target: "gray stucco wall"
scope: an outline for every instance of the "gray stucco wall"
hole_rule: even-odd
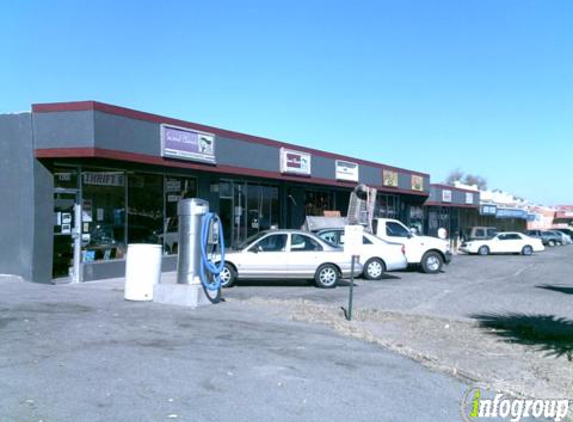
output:
[[[47,200],[47,206],[51,203],[52,190],[46,183],[46,171],[34,157],[31,113],[0,115],[0,166],[2,173],[0,180],[0,215],[2,219],[0,226],[0,273],[18,275],[27,280],[42,282],[51,282],[51,234],[52,214],[41,213],[46,204],[39,204]],[[43,191],[38,192],[36,188]]]
[[[53,240],[54,198],[53,194],[54,186],[52,173],[40,162],[34,159],[34,245],[33,253],[34,261],[32,279],[34,281],[44,283],[52,283]]]
[[[94,110],[86,111],[34,113],[34,125],[37,148],[73,148],[92,147],[159,157],[161,153],[160,134],[160,123],[154,122]],[[280,170],[280,146],[268,145],[216,135],[216,159],[218,165],[265,171],[278,174]],[[335,168],[335,158],[312,154],[312,177],[336,181]],[[382,168],[365,164],[360,166],[360,182],[379,187],[382,183]],[[417,194],[418,192],[411,190],[411,173],[399,170],[398,188]],[[424,175],[424,194],[429,192],[429,177]],[[292,150],[297,150],[297,146],[291,146]],[[351,157],[346,160],[352,161]]]
[[[466,205],[470,205],[479,206],[479,202],[480,198],[479,192],[473,192],[473,204],[466,204],[466,192],[452,188],[452,200],[451,204]],[[443,191],[447,189],[440,186],[431,186],[430,191],[430,195],[428,201],[433,202],[443,203]],[[449,202],[444,204],[450,204]]]
[[[34,136],[36,148],[73,148],[94,147],[94,117],[92,111],[74,111],[72,112],[44,113],[33,113],[33,120]]]

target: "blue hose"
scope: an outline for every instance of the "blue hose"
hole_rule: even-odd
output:
[[[211,291],[218,291],[221,286],[220,274],[224,268],[225,264],[225,249],[223,229],[221,221],[218,215],[214,213],[206,213],[202,219],[201,242],[201,248],[202,264],[200,267],[200,278],[202,283],[205,288]],[[219,231],[220,260],[219,265],[215,265],[210,259],[207,252],[211,223],[216,224],[218,223]],[[208,271],[213,277],[213,282],[211,282],[207,276],[206,271]]]

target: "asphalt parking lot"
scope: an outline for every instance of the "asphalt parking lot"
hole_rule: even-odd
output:
[[[0,421],[42,422],[121,420],[154,421],[169,420],[192,421],[246,420],[365,421],[461,421],[459,403],[468,386],[481,381],[501,390],[534,397],[571,398],[573,374],[572,365],[561,352],[573,348],[570,299],[573,288],[573,247],[562,247],[532,256],[458,256],[442,275],[426,275],[413,271],[392,273],[382,281],[356,281],[354,321],[345,321],[339,307],[347,304],[348,282],[328,291],[297,282],[271,283],[245,282],[224,291],[225,303],[195,310],[171,306],[124,301],[122,280],[88,283],[84,285],[45,286],[0,277]],[[528,315],[539,325],[538,317],[551,316],[550,329],[557,323],[559,341],[539,338],[537,344],[496,336],[504,330],[483,331],[476,316],[494,315]]]
[[[471,314],[516,312],[531,313],[545,313],[566,316],[572,314],[570,297],[566,293],[573,293],[573,246],[551,248],[528,257],[519,255],[492,255],[488,256],[456,255],[450,265],[445,267],[442,273],[434,275],[424,274],[415,270],[390,272],[381,281],[369,281],[358,279],[355,284],[354,295],[356,307],[377,308],[386,310],[426,314],[463,319],[471,318]],[[231,299],[244,300],[255,297],[278,299],[301,299],[321,303],[345,305],[348,295],[348,281],[343,281],[336,289],[324,290],[312,287],[305,282],[290,281],[280,282],[266,282],[242,281],[238,286],[224,290],[224,296]],[[559,291],[559,287],[564,287],[564,291]]]
[[[384,280],[376,281],[357,280],[354,291],[354,320],[350,326],[342,324],[344,318],[340,307],[348,305],[348,283],[344,282],[334,290],[325,291],[304,284],[279,283],[267,284],[246,282],[224,292],[228,300],[246,301],[269,306],[297,321],[308,321],[326,325],[346,335],[368,340],[422,363],[432,369],[442,371],[471,382],[484,381],[501,390],[533,397],[572,397],[573,385],[573,309],[571,302],[573,291],[573,246],[551,248],[528,257],[519,255],[472,256],[458,255],[442,274],[428,275],[414,271],[390,273]]]
[[[418,421],[459,421],[459,401],[468,386],[443,374],[424,369],[414,362],[369,343],[344,337],[325,327],[301,322],[286,321],[260,308],[236,302],[194,310],[145,302],[124,302],[121,282],[92,283],[88,285],[48,286],[0,278],[0,422],[137,421],[317,421],[403,421],[411,418]]]

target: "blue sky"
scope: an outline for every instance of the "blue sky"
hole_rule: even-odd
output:
[[[458,168],[485,176],[491,188],[501,188],[546,204],[573,203],[573,3],[569,0],[513,0],[247,1],[21,1],[0,4],[0,112],[28,111],[32,103],[92,99],[381,162],[430,173],[434,182],[441,182],[451,170]]]

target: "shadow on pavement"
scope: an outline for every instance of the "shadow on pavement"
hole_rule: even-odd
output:
[[[241,286],[260,287],[314,287],[314,283],[310,281],[302,280],[239,280],[236,282],[236,286],[241,287]]]
[[[545,352],[545,356],[558,358],[565,356],[569,361],[573,361],[573,321],[565,318],[552,315],[504,314],[477,314],[470,316],[477,320],[481,328],[488,329],[487,333],[500,337],[507,342],[531,346],[537,351]]]
[[[376,280],[379,281],[395,279],[399,280],[402,279],[398,276],[392,274],[384,273],[384,274],[380,280]]]
[[[563,293],[566,294],[573,294],[573,287],[562,286],[554,285],[539,285],[534,287],[547,290]]]

